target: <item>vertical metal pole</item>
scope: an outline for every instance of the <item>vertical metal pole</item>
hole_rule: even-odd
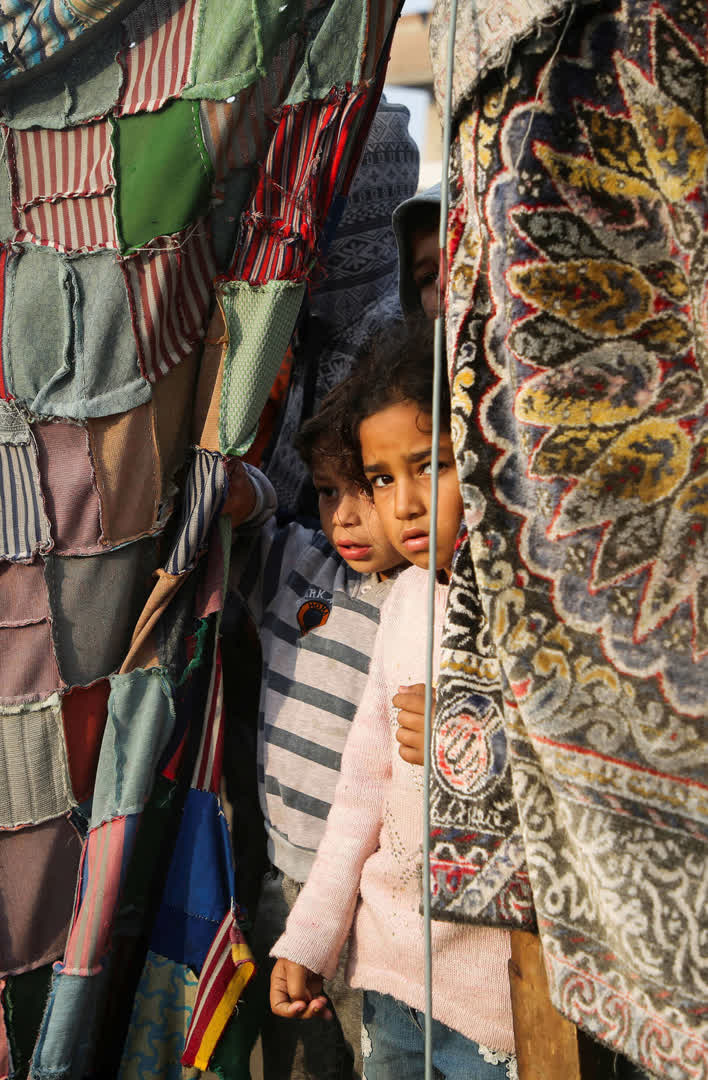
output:
[[[430,870],[430,820],[429,791],[430,787],[435,606],[438,490],[440,422],[440,390],[443,371],[447,377],[445,362],[445,320],[441,311],[435,322],[432,427],[431,493],[431,523],[429,543],[428,608],[426,650],[424,739],[423,878],[425,1010],[425,1080],[433,1080],[432,997],[432,956]],[[450,0],[450,24],[447,55],[447,78],[443,132],[443,149],[439,241],[440,286],[444,267],[447,236],[448,198],[448,180],[452,119],[452,84],[457,0]]]

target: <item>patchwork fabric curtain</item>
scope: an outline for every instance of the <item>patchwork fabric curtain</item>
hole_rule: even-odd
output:
[[[291,335],[329,213],[346,195],[378,100],[397,3],[374,0],[317,0],[225,5],[207,0],[145,0],[92,38],[91,49],[45,69],[40,61],[62,48],[62,29],[52,21],[53,3],[34,10],[24,40],[37,43],[35,78],[0,90],[4,158],[0,164],[0,894],[0,1076],[46,1078],[182,1076],[213,1066],[224,1077],[238,1074],[237,1055],[218,1048],[253,967],[240,930],[228,832],[218,798],[224,730],[219,628],[231,533],[220,511],[228,492],[229,455],[245,450]],[[90,4],[71,5],[87,24]]]
[[[468,531],[454,570],[433,750],[431,876],[437,917],[539,928],[553,1001],[567,1017],[656,1076],[680,1080],[708,1076],[706,1033],[706,705],[708,700],[706,379],[708,274],[705,9],[682,0],[605,0],[587,5],[552,2],[501,4],[461,5],[456,37],[447,296],[447,341],[453,399],[453,431]],[[440,104],[447,65],[448,3],[440,2],[434,16],[431,43]]]

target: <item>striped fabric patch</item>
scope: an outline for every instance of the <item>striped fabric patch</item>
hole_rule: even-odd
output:
[[[72,196],[103,194],[116,183],[113,167],[113,151],[109,124],[106,120],[62,130],[34,129],[11,131],[3,126],[3,135],[11,134],[14,142],[15,162],[17,176],[17,203],[22,208],[41,200]]]
[[[119,261],[129,293],[132,320],[142,374],[153,384],[192,353],[197,343],[203,339],[216,267],[210,238],[204,223],[199,223],[171,237],[159,237],[133,255]]]
[[[222,771],[224,736],[224,717],[221,646],[217,641],[205,710],[205,721],[203,725],[201,741],[192,779],[191,788],[206,790],[218,795]]]
[[[0,443],[0,557],[15,561],[30,561],[36,553],[49,551],[52,546],[49,523],[43,508],[34,442],[30,441],[23,444]]]
[[[24,225],[18,229],[14,237],[17,242],[32,242],[51,247],[58,252],[91,251],[98,249],[109,249],[118,250],[119,245],[113,213],[112,196],[108,194],[85,198],[60,199],[53,202],[43,201],[26,210],[21,216]]]
[[[178,96],[186,84],[191,58],[196,0],[147,0],[126,18],[125,28],[129,45],[118,57],[125,73],[120,101],[114,115],[129,115],[144,111],[157,111],[171,98]]]
[[[100,970],[101,962],[109,948],[114,913],[118,904],[126,870],[133,848],[140,814],[112,819],[89,831],[82,854],[77,895],[64,961],[64,969],[67,974],[90,975]]]
[[[226,493],[227,480],[225,468],[220,455],[203,449],[196,449],[187,476],[183,500],[182,521],[169,558],[164,568],[167,573],[176,574],[184,573],[193,567],[201,551],[206,545],[209,530],[221,507]]]
[[[250,207],[244,214],[245,234],[232,273],[233,277],[256,285],[272,280],[296,280],[304,276],[314,255],[319,237],[319,225],[326,217],[334,195],[342,158],[360,113],[367,100],[367,93],[351,93],[328,103],[310,102],[284,110],[272,141],[261,177]]]
[[[181,1060],[182,1064],[206,1070],[213,1052],[244,990],[255,971],[255,964],[250,950],[241,932],[233,912],[229,911],[223,919],[203,966],[199,980],[195,1004]]]

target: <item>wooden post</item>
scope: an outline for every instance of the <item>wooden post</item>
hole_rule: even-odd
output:
[[[614,1075],[613,1066],[615,1055],[607,1048],[593,1040],[560,1014],[551,1003],[539,936],[523,931],[511,931],[511,958],[509,962],[510,983],[519,1080],[605,1080]]]

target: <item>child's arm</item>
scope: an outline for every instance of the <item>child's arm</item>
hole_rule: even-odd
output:
[[[277,508],[277,498],[271,483],[261,471],[237,459],[229,465],[229,482],[227,494],[221,513],[230,516],[234,528],[245,525],[251,530],[258,529],[273,516]]]
[[[293,961],[301,971],[277,966],[271,985],[271,1002],[277,1014],[285,1017],[313,1015],[309,1006],[318,1004],[318,985],[311,980],[312,972],[331,978],[336,970],[339,954],[349,932],[354,917],[363,865],[378,846],[383,814],[385,790],[391,774],[390,698],[387,693],[382,660],[385,606],[372,657],[368,681],[344,750],[340,776],[324,836],[308,879],[289,916],[285,932],[271,951],[271,955]],[[290,993],[288,969],[296,997]],[[299,993],[304,984],[307,994]],[[302,1001],[308,1008],[303,1014]]]

